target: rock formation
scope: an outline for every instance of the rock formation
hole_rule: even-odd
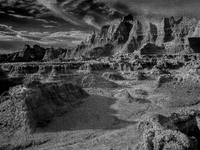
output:
[[[47,83],[45,84],[37,84],[33,87],[25,87],[21,85],[12,88],[8,91],[8,95],[1,97],[0,114],[0,127],[1,135],[6,134],[12,134],[18,132],[24,132],[29,133],[34,131],[36,127],[42,127],[47,125],[52,120],[54,116],[58,116],[71,110],[77,105],[81,103],[83,98],[85,98],[89,95],[79,87],[71,84],[59,83]]]
[[[190,112],[180,113],[175,113],[167,117],[162,115],[154,115],[146,118],[148,119],[138,124],[138,128],[143,134],[142,140],[144,140],[139,144],[138,149],[141,150],[164,150],[168,149],[179,150],[196,150],[200,148],[199,142],[200,138],[200,131],[198,125],[199,112],[197,111],[191,110]]]
[[[114,23],[104,25],[99,31],[93,31],[90,37],[83,41],[76,47],[72,49],[64,49],[60,48],[56,49],[52,48],[43,48],[38,45],[34,45],[32,49],[29,45],[26,45],[23,51],[9,54],[0,55],[0,62],[11,61],[39,61],[43,60],[45,61],[57,59],[63,59],[67,60],[71,59],[88,60],[95,58],[116,55],[120,55],[130,53],[136,53],[139,49],[142,55],[161,54],[161,55],[166,54],[187,54],[200,53],[199,47],[200,39],[200,21],[194,18],[181,17],[180,19],[175,20],[174,17],[165,18],[155,23],[152,21],[146,22],[134,19],[134,17],[130,14],[128,14],[119,21],[115,21]]]
[[[42,60],[47,61],[56,59],[61,58],[59,59],[64,59],[66,54],[66,50],[61,48],[57,49],[55,49],[52,47],[49,49],[47,49],[45,54]]]
[[[124,90],[118,91],[120,92],[116,94],[115,97],[121,100],[125,101],[129,103],[136,102],[136,98],[133,98],[130,94],[126,89],[122,89]]]
[[[38,45],[34,45],[32,49],[29,45],[25,45],[24,50],[18,53],[13,57],[12,61],[35,61],[42,60],[42,57],[43,59],[45,53],[45,49],[41,47]]]
[[[159,23],[155,24],[151,22],[147,23],[140,22],[139,20],[135,20],[131,14],[129,14],[120,21],[116,23],[103,26],[99,32],[93,31],[89,39],[83,42],[74,50],[73,55],[76,57],[84,56],[91,57],[99,57],[107,55],[108,56],[118,54],[132,53],[137,50],[141,49],[141,54],[145,55],[152,54],[173,54],[177,53],[180,54],[184,54],[199,53],[198,47],[199,39],[198,41],[199,33],[199,23],[196,19],[183,17],[177,20],[173,17],[165,18]]]
[[[25,73],[21,66],[14,66],[11,70],[8,76],[12,78],[24,77]]]

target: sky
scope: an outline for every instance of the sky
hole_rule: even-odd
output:
[[[135,19],[152,20],[158,20],[163,18],[172,16],[179,17],[183,16],[199,18],[200,14],[200,0],[0,0],[0,52],[9,53],[10,52],[22,50],[25,44],[38,44],[44,47],[52,47],[50,46],[67,48],[74,47],[89,36],[93,30],[99,30],[104,25],[120,19],[125,15],[129,13],[132,13]]]

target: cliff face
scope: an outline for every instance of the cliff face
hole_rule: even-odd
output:
[[[61,49],[56,49],[55,51],[52,47],[51,49],[47,49],[45,54],[42,60],[48,60],[46,61],[55,59],[60,58],[65,58],[66,52],[66,50],[59,48]]]
[[[200,23],[197,19],[191,18],[181,17],[180,19],[176,19],[173,17],[165,18],[160,21],[143,21],[135,20],[131,14],[128,14],[119,21],[109,24],[103,26],[99,32],[93,31],[90,37],[72,50],[66,49],[43,48],[38,45],[34,45],[32,49],[29,45],[26,45],[23,51],[11,54],[5,55],[0,55],[0,62],[11,61],[39,61],[43,60],[46,61],[60,58],[61,59],[83,58],[88,59],[102,57],[106,56],[119,55],[128,53],[132,53],[138,51],[142,54],[148,55],[149,54],[184,54],[199,53],[200,49],[199,47],[200,43],[198,37],[200,37]]]
[[[25,45],[25,46],[23,50],[23,51],[20,52],[15,55],[12,60],[15,61],[34,61],[41,60],[44,56],[46,50],[38,45],[34,45],[32,49],[29,45]]]
[[[144,44],[153,44],[149,53],[150,54],[172,54],[179,53],[183,54],[194,53],[198,52],[198,48],[194,49],[190,44],[193,39],[187,40],[191,37],[199,37],[200,33],[200,22],[193,18],[191,19],[184,17],[179,18],[176,21],[174,17],[165,18],[158,23],[148,22],[149,23],[144,23],[134,19],[132,15],[128,14],[127,16],[123,17],[123,19],[117,23],[103,26],[98,33],[93,32],[88,40],[84,42],[76,48],[73,52],[73,56],[78,57],[82,56],[93,57],[98,57],[108,55],[118,54],[131,53],[142,48],[146,55],[148,53],[148,49],[144,50]],[[155,53],[152,47],[156,47]],[[161,52],[157,51],[160,50]]]

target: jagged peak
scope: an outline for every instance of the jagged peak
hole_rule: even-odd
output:
[[[92,32],[92,35],[95,35],[96,33],[96,31],[94,29]]]
[[[84,41],[83,41],[79,44],[81,45],[85,45]]]
[[[123,17],[122,21],[125,22],[134,21],[133,15],[130,13],[128,14],[127,15]]]
[[[24,50],[28,48],[31,48],[29,44],[25,44],[24,49]]]
[[[40,45],[35,44],[34,46],[33,44],[33,48],[37,49],[41,48]]]

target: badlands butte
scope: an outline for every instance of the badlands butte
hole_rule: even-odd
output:
[[[53,48],[44,48],[38,45],[31,46],[26,45],[23,51],[7,54],[0,55],[0,91],[1,95],[0,100],[0,150],[19,150],[23,149],[32,150],[36,150],[40,149],[45,150],[100,150],[200,150],[200,51],[200,20],[183,17],[176,19],[174,17],[166,18],[159,22],[143,22],[134,19],[133,15],[129,14],[121,18],[121,21],[106,25],[101,28],[99,32],[93,31],[90,37],[73,49]]]

